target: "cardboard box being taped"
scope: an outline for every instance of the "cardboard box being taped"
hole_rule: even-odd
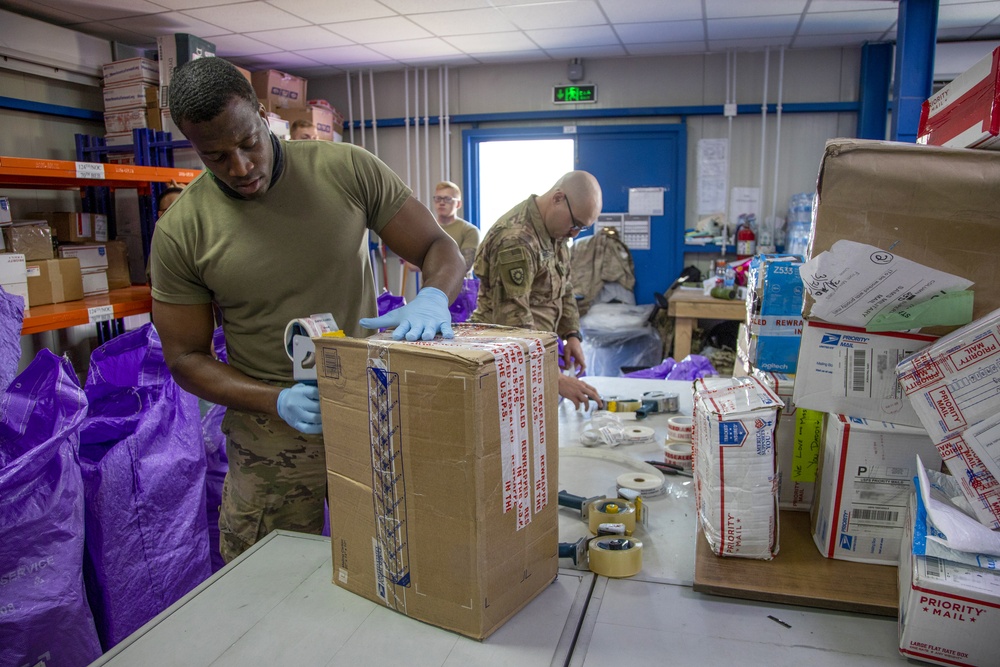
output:
[[[818,179],[815,218],[811,241],[811,258],[828,249],[838,240],[847,239],[872,245],[930,267],[974,281],[974,320],[1000,307],[1000,262],[1000,211],[995,193],[1000,192],[1000,152],[925,146],[905,143],[844,139],[827,141]],[[924,328],[921,332],[941,336],[957,327]],[[809,319],[812,300],[807,292],[802,314]]]
[[[326,445],[334,582],[339,586],[419,620],[480,640],[492,633],[554,580],[558,568],[557,463],[558,458],[557,413],[558,375],[555,335],[502,327],[457,325],[455,339],[412,343],[392,341],[387,333],[369,339],[314,338]]]

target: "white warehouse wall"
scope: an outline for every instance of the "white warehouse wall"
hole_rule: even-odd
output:
[[[629,109],[655,107],[722,105],[727,99],[727,58],[724,54],[584,60],[585,78],[580,83],[597,83],[599,103],[569,106],[580,109]],[[566,84],[566,62],[518,63],[448,69],[449,115],[552,111],[560,108],[550,102],[552,85]],[[783,216],[790,194],[813,190],[824,143],[827,139],[855,135],[856,113],[782,113],[776,214]],[[786,50],[782,88],[782,103],[856,102],[858,98],[861,49]],[[687,204],[686,227],[695,223],[696,184],[694,167],[698,139],[728,137],[729,121],[722,116],[691,115],[684,119],[678,116],[480,123],[479,127],[510,127],[687,122],[688,142]],[[760,187],[761,123],[760,113],[738,115],[732,122],[731,187]],[[405,112],[405,75],[410,84],[410,118],[414,115],[413,70],[407,72],[380,72],[373,75],[377,116],[382,119],[401,119]],[[735,71],[735,103],[760,106],[763,96],[765,52],[737,52]],[[462,130],[472,126],[451,121],[451,174],[442,174],[439,145],[440,127],[430,126],[430,183],[445,177],[462,184]],[[378,128],[378,156],[405,178],[407,173],[405,128]],[[348,116],[346,76],[309,80],[308,97],[326,99]],[[765,216],[771,212],[776,131],[776,114],[770,114],[767,120],[763,200]],[[776,103],[779,84],[779,50],[769,52],[767,103]],[[428,69],[429,116],[440,115],[438,67]],[[363,72],[365,118],[371,120],[371,102],[368,71]],[[360,118],[357,72],[351,74],[354,119]],[[366,148],[375,149],[371,127],[366,132]],[[416,186],[415,161],[411,155],[411,187]],[[420,199],[424,201],[427,176],[422,174]],[[424,113],[421,69],[420,116]],[[355,130],[354,143],[361,144],[360,130]],[[420,129],[420,148],[424,150],[424,129]]]

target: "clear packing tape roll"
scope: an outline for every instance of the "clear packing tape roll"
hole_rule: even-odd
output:
[[[666,489],[663,476],[657,477],[640,473],[625,473],[617,477],[616,482],[616,486],[619,493],[623,490],[630,490],[636,492],[643,498],[652,498],[664,494]]]
[[[634,503],[623,499],[605,499],[592,502],[589,512],[589,529],[592,534],[597,534],[601,523],[621,523],[625,525],[625,530],[628,535],[634,532],[636,523],[636,507]]]
[[[628,538],[617,536],[602,536],[591,539],[588,543],[589,569],[599,575],[615,578],[628,577],[640,573],[642,566],[642,542],[633,538]]]
[[[337,332],[339,328],[331,313],[322,313],[292,320],[287,324],[284,334],[284,343],[287,355],[290,359],[294,359],[293,341],[295,336],[304,336],[309,338],[321,336],[325,333]]]
[[[636,444],[650,441],[655,439],[655,431],[651,427],[632,425],[626,426],[618,415],[608,411],[595,411],[580,436],[581,444],[588,447],[603,445],[614,447],[624,444]]]

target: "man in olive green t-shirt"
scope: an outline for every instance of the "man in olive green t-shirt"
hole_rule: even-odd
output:
[[[318,391],[315,384],[294,383],[284,344],[284,328],[290,320],[328,311],[349,336],[364,336],[367,330],[395,327],[392,338],[412,340],[452,336],[448,306],[457,293],[466,267],[458,248],[394,173],[369,152],[351,145],[312,141],[282,141],[270,133],[263,108],[243,74],[221,57],[191,60],[173,72],[170,94],[171,115],[207,168],[158,221],[151,246],[152,315],[170,372],[181,388],[228,409],[223,423],[229,461],[220,515],[221,553],[228,562],[275,528],[319,533],[323,527],[326,472]],[[410,304],[378,318],[368,247],[368,230],[376,232],[395,253],[425,268],[424,286]],[[229,364],[220,363],[212,357],[213,302],[221,311]]]

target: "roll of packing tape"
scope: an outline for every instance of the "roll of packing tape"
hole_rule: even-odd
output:
[[[679,408],[679,398],[678,394],[659,391],[645,392],[642,396],[642,402],[644,406],[651,405],[653,409],[650,411],[665,413],[677,412]]]
[[[334,318],[330,312],[321,314],[315,314],[308,317],[294,319],[287,324],[284,334],[284,343],[287,355],[290,359],[294,359],[293,354],[293,338],[298,335],[310,337],[316,337],[329,332],[334,332],[339,329]]]
[[[649,427],[639,426],[630,426],[625,429],[626,442],[634,444],[635,443],[646,442],[655,439],[655,430]]]
[[[667,432],[670,440],[685,442],[690,442],[692,437],[693,425],[692,418],[687,416],[678,416],[669,418],[667,425]]]
[[[600,524],[605,523],[621,523],[625,525],[626,534],[630,534],[635,530],[636,514],[636,508],[634,504],[628,501],[617,499],[604,499],[593,502],[589,511],[589,529],[592,534],[597,534]]]
[[[642,403],[638,399],[630,398],[615,397],[605,401],[607,409],[612,412],[634,412],[638,410],[642,407]]]
[[[625,525],[622,523],[603,523],[598,526],[597,536],[614,535],[618,535],[625,536]]]
[[[658,478],[640,473],[625,473],[617,477],[616,483],[619,494],[623,490],[629,490],[637,492],[644,498],[650,498],[658,496],[665,492],[665,486],[662,477]]]
[[[642,567],[642,542],[631,538],[607,536],[602,536],[591,539],[588,543],[588,553],[590,570],[600,575],[615,578],[632,576],[639,573]]]
[[[687,470],[692,468],[693,449],[691,443],[672,442],[668,441],[665,445],[664,452],[664,459],[666,463],[680,466]]]

